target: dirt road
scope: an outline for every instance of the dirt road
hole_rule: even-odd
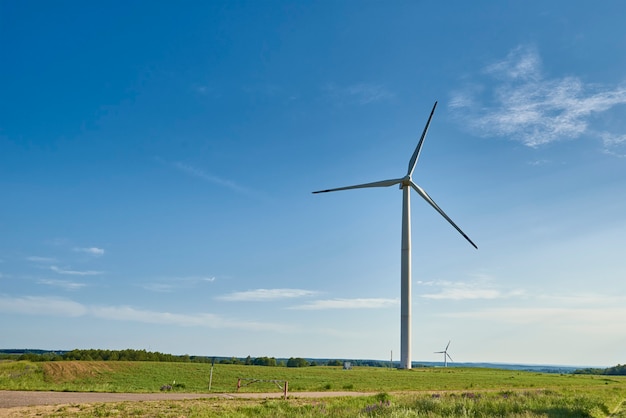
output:
[[[111,393],[89,392],[59,392],[37,391],[0,391],[0,409],[31,406],[46,405],[79,404],[111,402],[172,400],[218,398],[264,399],[269,398],[280,398],[284,395],[280,392],[264,393],[174,393],[170,392],[156,393]],[[360,392],[292,392],[288,394],[289,398],[312,398],[354,396],[366,396],[371,394]]]

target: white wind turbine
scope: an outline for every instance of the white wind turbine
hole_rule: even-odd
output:
[[[420,154],[421,148],[438,102],[435,102],[418,144],[409,162],[407,173],[404,177],[400,178],[318,191],[312,193],[323,193],[351,189],[392,186],[398,184],[403,193],[402,218],[401,259],[401,368],[408,369],[412,368],[411,355],[411,256],[410,211],[410,188],[414,189],[417,193],[441,215],[472,245],[477,249],[478,248],[471,240],[444,212],[420,186],[413,182],[412,175]]]
[[[451,341],[449,341],[444,351],[434,352],[435,353],[440,354],[444,354],[444,367],[447,367],[447,360],[449,357],[450,361],[454,361],[453,360],[450,356],[447,351]]]

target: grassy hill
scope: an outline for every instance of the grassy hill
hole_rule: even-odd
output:
[[[350,370],[325,366],[294,368],[222,364],[216,364],[213,370],[212,391],[231,392],[236,390],[237,380],[242,378],[289,381],[290,391],[348,390],[365,392],[418,390],[425,391],[448,390],[470,390],[479,388],[483,390],[510,390],[528,388],[626,387],[626,376],[567,375],[484,368],[418,368],[407,370],[367,367],[355,367]],[[159,391],[161,386],[177,382],[179,389],[191,392],[208,392],[211,364],[198,363],[87,361],[57,361],[47,362],[11,361],[0,363],[0,389],[52,390],[59,391],[151,392]],[[246,387],[247,391],[272,391],[273,384],[260,383]]]
[[[214,366],[211,391],[207,389],[212,365],[204,363],[181,363],[137,361],[54,361],[48,362],[0,361],[0,390],[95,391],[104,392],[157,392],[165,385],[170,385],[174,391],[206,393],[207,399],[200,401],[164,401],[52,407],[33,413],[48,416],[156,416],[235,417],[253,416],[266,417],[310,417],[325,416],[344,417],[364,416],[492,417],[626,417],[626,377],[544,373],[484,368],[420,368],[405,370],[371,367],[355,367],[350,370],[325,366],[295,368],[221,364]],[[274,384],[263,380],[288,381],[291,397],[301,391],[346,391],[369,392],[370,396],[353,398],[266,400],[226,400],[211,399],[211,393],[231,393],[236,391],[239,377],[262,380],[241,388],[239,392],[281,392]]]

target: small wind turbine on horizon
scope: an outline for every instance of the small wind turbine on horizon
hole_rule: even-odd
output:
[[[449,357],[450,361],[454,361],[453,360],[450,356],[447,351],[451,342],[450,340],[444,350],[445,351],[433,352],[439,354],[444,354],[444,367],[447,367],[447,360]]]
[[[410,190],[413,189],[430,205],[441,215],[474,247],[478,248],[471,240],[444,212],[422,188],[412,181],[412,176],[426,135],[437,104],[435,102],[418,144],[410,159],[407,172],[405,177],[344,187],[315,191],[313,194],[353,189],[379,187],[389,187],[397,184],[403,192],[402,217],[401,260],[401,368],[410,370],[412,366],[411,355],[411,243],[410,210]]]

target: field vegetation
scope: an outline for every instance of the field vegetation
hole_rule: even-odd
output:
[[[82,417],[104,417],[108,416],[123,417],[227,417],[231,418],[248,417],[274,418],[279,417],[338,417],[427,417],[431,418],[448,417],[499,417],[532,418],[544,417],[553,418],[608,417],[617,418],[626,416],[610,392],[607,397],[600,393],[579,394],[570,392],[540,391],[526,391],[518,392],[502,391],[486,393],[465,392],[461,393],[431,394],[420,393],[391,395],[384,393],[354,398],[343,397],[320,399],[256,400],[210,399],[176,401],[122,402],[113,403],[79,404],[29,408],[15,411],[17,416]]]
[[[208,399],[181,401],[125,402],[29,408],[31,412],[48,416],[149,416],[174,417],[184,416],[205,417],[316,417],[320,416],[337,417],[371,416],[398,417],[626,417],[626,377],[577,374],[564,375],[504,370],[468,368],[418,368],[410,370],[400,370],[370,367],[355,367],[350,370],[326,366],[295,368],[224,364],[216,364],[213,371],[211,392],[208,387],[211,364],[199,363],[88,361],[52,361],[48,362],[0,361],[0,389],[13,390],[93,391],[100,392],[159,392],[164,385],[170,385],[172,391],[206,393]],[[270,399],[215,399],[215,393],[231,393],[237,391],[238,378],[288,381],[290,397],[286,400]],[[296,396],[303,391],[326,392],[368,392],[365,396],[303,399]],[[241,388],[239,392],[281,392],[273,383],[261,381]]]
[[[350,370],[344,370],[340,367],[323,366],[298,368],[215,364],[210,388],[215,392],[235,392],[238,378],[249,379],[289,381],[289,391],[332,391],[385,392],[409,391],[504,390],[556,388],[626,387],[626,377],[618,376],[571,374],[564,375],[493,369],[467,368],[416,368],[409,370],[369,367],[354,367]],[[0,389],[19,390],[85,391],[108,392],[158,392],[163,385],[176,383],[178,388],[186,392],[207,393],[212,364],[129,361],[122,362],[108,361],[52,361],[48,362],[8,361],[0,363]],[[260,382],[240,389],[251,392],[268,392],[273,390],[274,383]]]

